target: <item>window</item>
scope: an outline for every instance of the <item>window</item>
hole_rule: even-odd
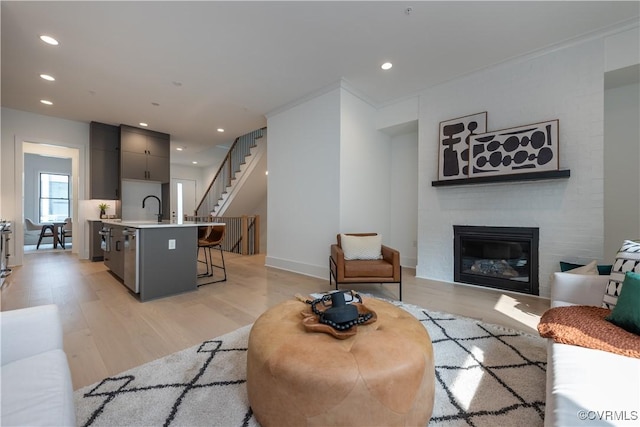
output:
[[[70,198],[69,175],[59,174],[40,173],[40,197],[39,201],[40,211],[40,222],[63,222],[66,218],[70,217]]]

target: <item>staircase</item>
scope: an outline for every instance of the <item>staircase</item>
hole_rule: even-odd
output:
[[[256,200],[262,200],[267,190],[265,173],[266,167],[266,128],[262,128],[237,138],[229,151],[196,209],[195,215],[201,217],[210,216],[237,216],[246,215],[250,209],[255,207]]]

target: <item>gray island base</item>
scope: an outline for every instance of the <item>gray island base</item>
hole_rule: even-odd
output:
[[[105,254],[105,263],[142,302],[196,290],[197,286],[197,239],[199,226],[220,225],[220,223],[204,223],[186,222],[181,224],[134,221],[111,221],[105,220],[104,225],[111,228],[111,255]],[[123,268],[113,267],[106,259],[121,257],[121,259]]]

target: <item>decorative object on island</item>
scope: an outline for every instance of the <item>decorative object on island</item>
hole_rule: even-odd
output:
[[[106,203],[100,203],[98,206],[98,207],[100,211],[100,218],[102,219],[106,217],[106,211],[110,206]]]
[[[439,132],[439,173],[438,180],[444,180],[465,178],[469,176],[469,166],[470,138],[472,135],[479,134],[486,132],[487,122],[487,112],[483,112],[441,122],[440,121]]]
[[[471,157],[469,163],[469,177],[525,173],[529,172],[559,170],[558,151],[558,136],[559,120],[552,120],[546,122],[527,125],[481,134],[470,135],[470,141]]]

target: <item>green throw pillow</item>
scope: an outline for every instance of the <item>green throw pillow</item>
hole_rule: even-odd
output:
[[[610,315],[606,317],[606,320],[632,333],[640,335],[640,273],[626,272],[625,276],[618,300]]]

